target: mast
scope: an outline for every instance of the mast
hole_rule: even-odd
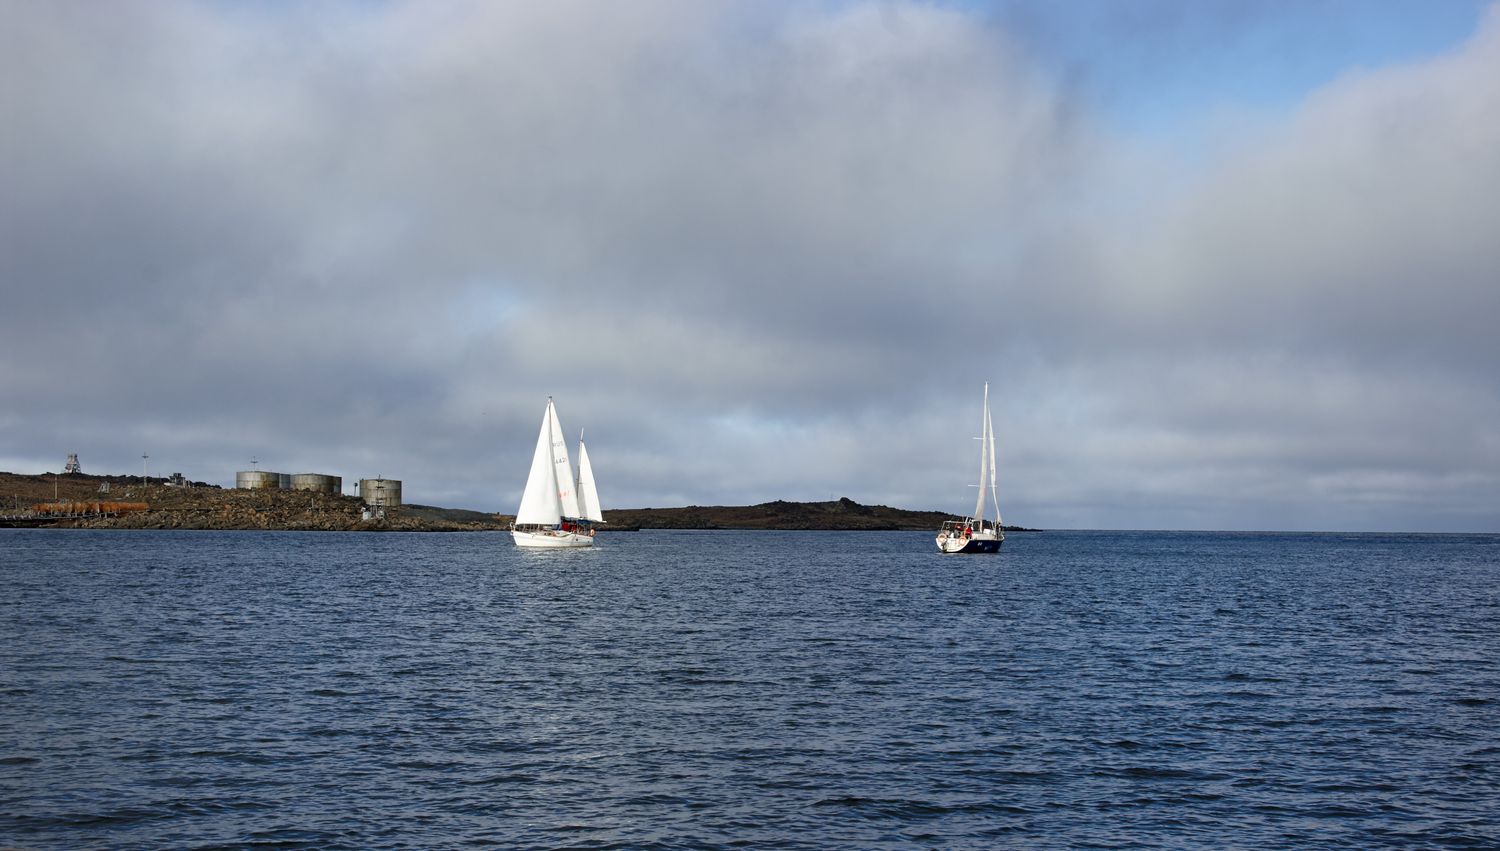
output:
[[[586,462],[586,450],[583,438],[585,429],[581,429],[578,444],[578,460],[577,475],[574,482],[581,517],[587,519],[589,512],[587,494],[583,486],[583,473]]]
[[[985,408],[986,430],[988,437],[989,470],[990,482],[990,494],[994,504],[996,515],[995,527],[998,534],[1002,525],[996,486],[996,455],[994,443],[994,432],[987,401],[987,391]]]
[[[981,448],[981,453],[978,483],[978,494],[974,516],[974,520],[978,527],[982,528],[983,515],[985,504],[985,476],[986,470],[992,462],[989,456],[991,442],[989,432],[988,382],[984,386],[984,403],[982,419]]]

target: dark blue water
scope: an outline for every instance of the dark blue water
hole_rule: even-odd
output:
[[[606,535],[594,552],[524,553],[499,534],[145,533],[0,530],[0,845],[28,848],[371,848],[508,847],[911,848],[1500,847],[1500,537],[1147,533],[1015,533],[998,556],[938,556],[927,533],[644,533]]]

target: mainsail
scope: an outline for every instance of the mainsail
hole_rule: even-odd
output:
[[[565,442],[554,404],[549,396],[540,430],[531,468],[516,519],[517,524],[555,525],[565,518],[578,518],[580,514],[577,495],[573,487],[573,478]]]
[[[597,489],[588,455],[581,431],[578,447],[579,460],[577,493],[582,518],[596,522],[603,522]]]
[[[572,469],[566,446],[566,441],[554,406],[549,397],[548,412],[552,442],[551,452],[553,457],[555,485],[561,513],[564,518],[576,518],[580,517],[577,493],[574,489]]]
[[[544,414],[531,467],[516,518],[516,524],[555,525],[562,519],[562,506],[559,498],[553,452],[552,425],[556,418],[553,403],[549,398]]]

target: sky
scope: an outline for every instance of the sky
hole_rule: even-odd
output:
[[[941,3],[646,0],[635,2],[52,2],[0,0],[0,471],[57,471],[72,451],[90,473],[174,473],[227,486],[246,468],[402,479],[407,501],[510,513],[518,503],[548,395],[569,432],[585,428],[604,509],[833,499],[962,513],[972,507],[983,384],[990,385],[1005,522],[1045,528],[1500,532],[1500,5],[1477,2],[1034,0]]]

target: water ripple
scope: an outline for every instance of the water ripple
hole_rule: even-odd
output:
[[[0,542],[0,846],[34,848],[505,848],[1498,847],[1500,800],[1500,538],[1486,536],[1221,535],[1177,533],[1051,533],[1013,536],[996,558],[945,558],[929,552],[927,535],[898,533],[644,533],[607,536],[592,553],[523,554],[498,535],[2,532]]]

